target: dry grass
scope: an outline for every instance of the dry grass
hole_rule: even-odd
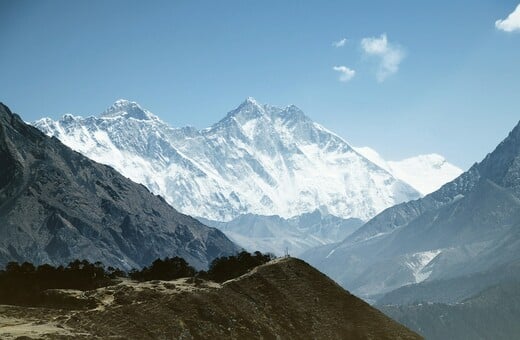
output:
[[[20,335],[53,339],[83,338],[118,339],[270,339],[419,339],[419,336],[393,321],[359,299],[351,295],[325,276],[302,261],[294,259],[281,259],[256,268],[248,274],[220,285],[211,282],[182,279],[171,281],[154,281],[139,283],[125,279],[117,285],[86,292],[86,297],[97,300],[97,307],[87,310],[52,310],[40,308],[1,307],[0,338],[15,338]]]

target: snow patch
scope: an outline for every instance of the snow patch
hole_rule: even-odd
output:
[[[436,249],[438,250],[433,250],[422,252],[415,253],[409,256],[406,265],[410,268],[415,279],[415,283],[419,283],[427,279],[431,275],[432,271],[425,270],[425,268],[435,257],[439,255],[442,251],[441,249]]]

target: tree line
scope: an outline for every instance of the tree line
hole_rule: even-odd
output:
[[[163,280],[172,280],[185,277],[193,277],[218,282],[222,282],[243,275],[253,268],[274,259],[274,255],[258,252],[250,253],[243,251],[238,254],[219,258],[213,260],[207,271],[197,271],[182,258],[178,257],[159,259],[153,261],[151,265],[139,270],[135,269],[127,272],[111,267],[105,268],[101,262],[90,263],[86,260],[76,260],[65,266],[54,266],[47,264],[36,266],[28,262],[20,264],[16,262],[9,262],[4,270],[0,270],[0,304],[40,305],[45,303],[48,299],[47,289],[66,289],[89,290],[115,284],[118,278],[128,277],[138,281]]]
[[[155,260],[151,265],[140,270],[133,270],[127,275],[132,279],[140,281],[159,280],[171,280],[184,277],[194,277],[217,282],[223,282],[230,279],[238,277],[246,273],[250,270],[258,266],[268,262],[276,257],[272,254],[263,254],[257,251],[252,254],[246,251],[243,251],[235,255],[216,258],[210,265],[208,271],[197,271],[182,258],[179,257],[160,259]]]

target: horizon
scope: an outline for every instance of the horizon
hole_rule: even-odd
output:
[[[173,127],[191,126],[202,129],[215,123],[250,95],[263,104],[278,106],[295,105],[314,121],[333,131],[354,146],[373,148],[386,160],[399,160],[422,154],[437,153],[464,170],[481,160],[518,124],[516,97],[519,90],[520,67],[519,30],[509,16],[517,9],[518,1],[495,2],[487,0],[476,3],[467,0],[452,4],[417,4],[407,1],[391,4],[374,0],[362,4],[346,2],[278,2],[248,3],[229,1],[219,4],[208,2],[157,2],[152,6],[132,1],[73,3],[62,1],[33,3],[7,0],[0,5],[5,18],[0,27],[4,50],[0,58],[4,79],[0,86],[1,100],[28,122],[47,116],[56,119],[67,113],[83,116],[97,115],[119,97],[135,101]]]

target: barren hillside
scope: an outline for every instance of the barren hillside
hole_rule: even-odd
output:
[[[301,260],[289,258],[276,260],[256,268],[248,274],[220,285],[212,282],[190,279],[182,279],[174,281],[154,281],[141,283],[125,280],[116,285],[85,292],[60,290],[59,294],[68,294],[77,301],[77,308],[68,309],[22,308],[14,306],[0,306],[0,338],[14,339],[22,335],[35,338],[56,339],[78,338],[147,339],[203,339],[207,338],[268,339],[421,339],[418,335],[390,319],[361,300],[345,291],[328,278]]]

